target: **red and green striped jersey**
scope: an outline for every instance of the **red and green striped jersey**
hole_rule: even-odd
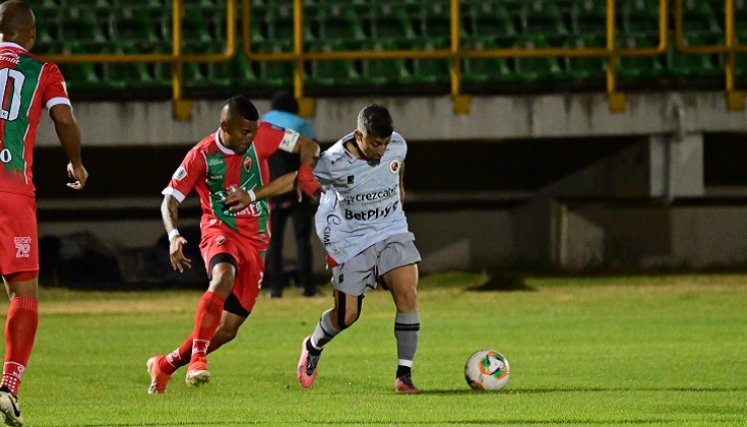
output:
[[[63,77],[57,65],[29,53],[22,47],[14,43],[2,42],[0,46],[0,192],[8,192],[31,196],[35,194],[32,172],[34,146],[39,122],[43,108],[49,109],[58,104],[70,105]]]
[[[200,225],[204,235],[207,228],[224,225],[241,235],[256,242],[260,250],[265,250],[269,240],[269,205],[267,200],[256,201],[240,212],[232,213],[223,202],[230,187],[239,186],[245,190],[255,189],[269,182],[270,178],[267,160],[284,142],[293,145],[299,136],[295,131],[282,129],[261,121],[252,144],[244,154],[237,153],[223,145],[220,140],[219,131],[204,138],[189,151],[162,194],[174,196],[181,203],[194,187],[199,197],[202,213]]]

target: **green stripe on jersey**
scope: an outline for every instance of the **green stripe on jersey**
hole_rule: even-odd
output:
[[[258,157],[255,150],[254,145],[252,145],[243,156],[243,165],[240,177],[240,186],[246,190],[252,190],[263,185]],[[269,208],[269,203],[267,198],[253,203],[258,215],[258,232],[263,233],[267,231],[267,224]],[[246,167],[247,163],[251,166],[247,169]],[[249,157],[249,162],[246,161]]]
[[[21,56],[15,70],[9,69],[8,84],[4,90],[3,102],[8,106],[3,108],[11,115],[15,103],[20,103],[17,108],[19,114],[6,118],[2,137],[4,145],[11,153],[11,161],[5,166],[22,172],[26,166],[24,158],[25,138],[29,125],[28,115],[33,98],[37,90],[40,76],[43,69],[43,63],[28,57]],[[20,72],[23,77],[13,77],[14,71]]]
[[[231,228],[235,230],[237,229],[235,217],[231,215],[224,203],[224,200],[227,195],[225,185],[225,181],[227,169],[224,155],[220,152],[206,155],[207,167],[207,184],[209,191],[210,203],[212,208],[213,214]]]

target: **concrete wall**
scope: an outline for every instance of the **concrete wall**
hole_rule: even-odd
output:
[[[497,96],[473,97],[470,114],[454,115],[450,97],[321,98],[317,100],[313,120],[320,141],[334,141],[354,128],[358,111],[369,102],[381,102],[392,111],[397,130],[408,139],[422,141],[439,141],[455,139],[480,139],[492,141],[508,138],[535,138],[607,135],[643,135],[682,132],[747,132],[747,111],[727,111],[723,91],[708,92],[677,92],[629,94],[626,111],[622,113],[610,113],[606,94],[568,94],[525,96]],[[170,101],[154,102],[81,102],[73,104],[81,126],[83,141],[93,145],[148,145],[181,144],[194,142],[217,128],[219,111],[222,101],[202,100],[194,102],[192,121],[177,121],[173,119]],[[57,144],[48,119],[40,125],[39,145]],[[269,109],[269,101],[260,99],[254,102],[261,114]]]
[[[640,136],[640,141],[525,195],[524,202],[479,209],[442,197],[442,206],[437,203],[408,211],[408,218],[423,256],[422,270],[426,272],[460,268],[487,269],[511,266],[575,270],[594,268],[645,268],[688,265],[698,267],[744,263],[747,253],[743,237],[747,231],[747,207],[729,202],[711,204],[704,180],[703,155],[703,132],[747,132],[747,113],[726,111],[723,91],[705,92],[630,94],[625,113],[611,114],[604,94],[523,96],[519,97],[474,97],[469,115],[453,115],[450,98],[318,99],[313,120],[321,141],[330,143],[353,128],[358,110],[368,102],[381,101],[392,110],[397,129],[411,140],[441,149],[437,143],[452,140],[481,140],[491,144],[506,139],[558,138],[584,136]],[[190,145],[216,128],[220,101],[196,101],[193,121],[183,122],[172,120],[170,102],[138,103],[77,103],[75,107],[86,145],[113,146]],[[40,223],[40,234],[65,234],[73,230],[88,230],[113,247],[134,247],[151,245],[163,232],[159,220],[60,222],[52,220]],[[47,119],[40,130],[39,145],[54,145],[56,140]],[[314,238],[315,268],[323,270],[324,253]],[[288,229],[284,254],[292,263],[295,248]],[[454,165],[466,173],[481,165]],[[261,113],[269,108],[267,100],[256,101]],[[700,204],[676,203],[684,198],[705,201]]]

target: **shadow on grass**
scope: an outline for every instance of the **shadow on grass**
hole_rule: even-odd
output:
[[[488,279],[485,283],[467,288],[468,291],[486,292],[501,291],[535,291],[535,289],[529,286],[526,282],[524,278],[516,274],[500,272],[490,272]]]

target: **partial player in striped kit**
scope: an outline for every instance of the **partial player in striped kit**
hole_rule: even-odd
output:
[[[302,387],[309,388],[314,383],[322,350],[336,335],[356,322],[360,315],[365,291],[373,289],[379,284],[391,292],[396,308],[394,332],[397,343],[398,364],[395,375],[394,389],[398,392],[415,394],[419,391],[412,381],[412,367],[418,343],[420,324],[417,302],[418,264],[421,259],[414,242],[414,235],[409,231],[402,205],[404,198],[403,175],[407,146],[403,136],[393,131],[392,117],[386,108],[375,103],[364,108],[358,115],[357,129],[338,141],[322,154],[314,171],[324,191],[315,218],[317,233],[328,254],[328,263],[332,270],[334,306],[323,313],[312,334],[303,340],[297,371],[297,379]]]
[[[202,211],[200,249],[207,271],[210,285],[198,303],[193,331],[180,346],[170,353],[151,357],[146,365],[152,381],[147,392],[153,394],[163,393],[173,372],[180,367],[188,364],[186,379],[187,385],[197,385],[207,382],[211,376],[207,366],[207,354],[234,338],[239,328],[250,314],[260,290],[264,269],[264,256],[270,237],[268,197],[291,191],[294,187],[309,194],[315,193],[320,187],[311,170],[319,154],[319,144],[291,130],[281,128],[258,120],[258,111],[246,96],[234,96],[225,103],[221,111],[219,130],[203,139],[189,151],[163,192],[162,216],[170,242],[170,258],[173,269],[181,272],[191,266],[191,260],[184,255],[183,248],[188,242],[179,234],[177,208],[193,188],[199,197]],[[300,155],[300,169],[270,181],[267,158],[279,149]]]
[[[35,18],[31,8],[22,1],[11,0],[0,4],[0,31],[2,39],[0,46],[0,201],[0,272],[10,299],[5,328],[5,355],[0,393],[0,410],[7,425],[19,426],[24,423],[17,400],[18,388],[32,351],[38,323],[38,278],[39,266],[35,190],[32,178],[33,151],[39,122],[43,109],[47,109],[55,127],[59,140],[68,159],[67,172],[73,181],[66,185],[77,191],[84,187],[88,174],[82,163],[80,149],[80,131],[72,111],[63,77],[56,65],[28,53],[36,39]]]

